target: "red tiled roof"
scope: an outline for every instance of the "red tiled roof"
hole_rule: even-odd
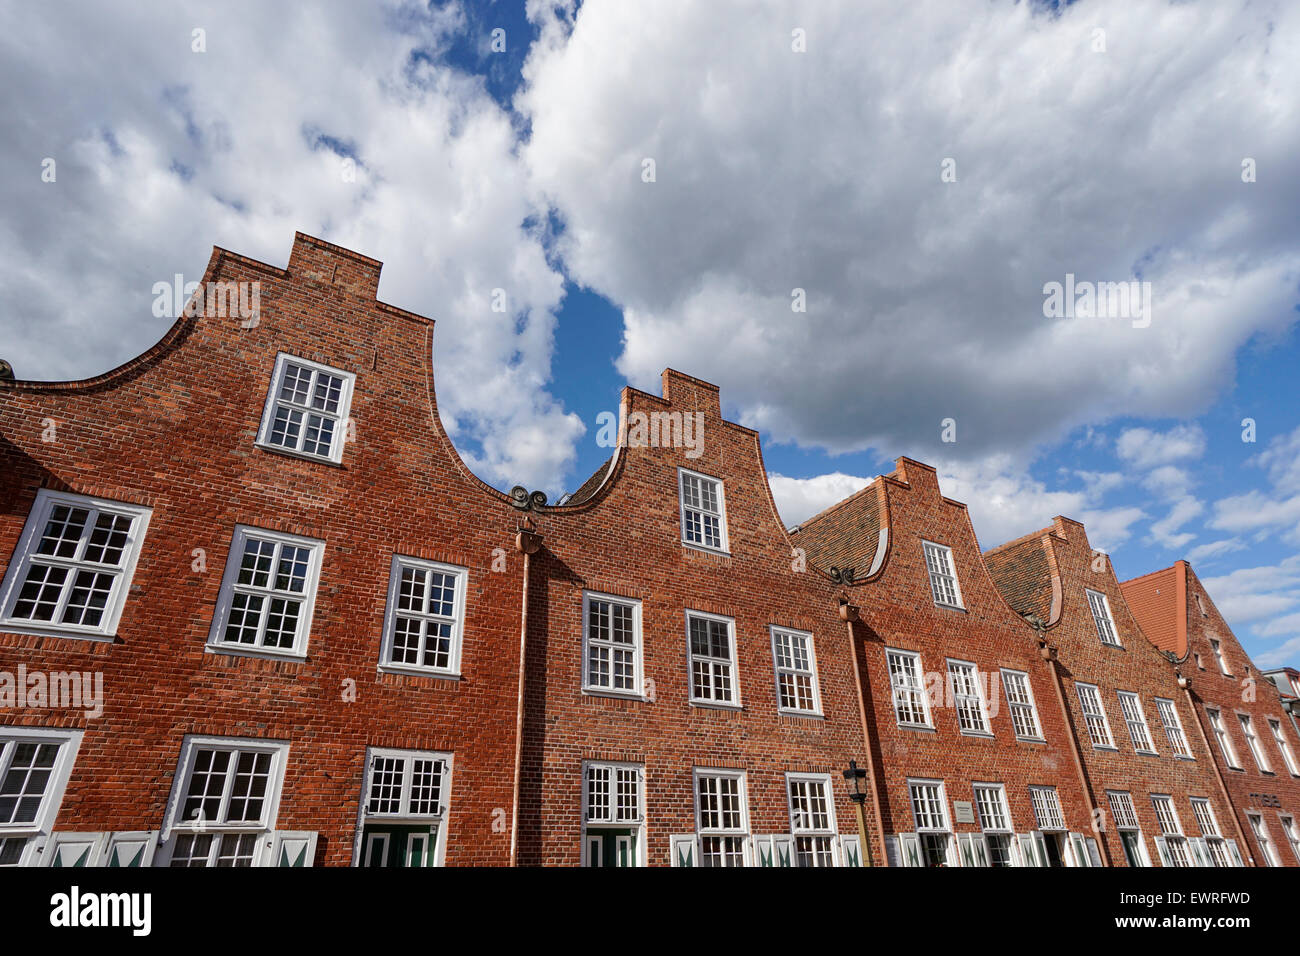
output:
[[[1187,654],[1186,603],[1184,599],[1180,607],[1178,597],[1180,592],[1185,596],[1185,578],[1181,562],[1170,567],[1119,583],[1120,587],[1134,617],[1149,640],[1157,647],[1181,658]]]
[[[1051,572],[1046,553],[1042,545],[1042,537],[1052,529],[1044,529],[984,552],[985,563],[998,589],[1012,608],[1020,614],[1034,613],[1045,623],[1049,623],[1052,605],[1052,587]]]
[[[877,480],[859,491],[802,523],[790,535],[797,547],[803,548],[810,563],[822,568],[852,568],[858,577],[865,577],[874,562],[881,525]]]

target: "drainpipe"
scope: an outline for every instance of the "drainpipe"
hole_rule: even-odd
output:
[[[518,831],[524,714],[525,681],[528,623],[528,607],[530,572],[530,556],[540,550],[542,535],[531,528],[520,528],[516,534],[515,549],[523,555],[521,618],[516,716],[514,768],[509,866],[517,866]]]
[[[879,793],[874,765],[871,753],[870,736],[865,709],[863,682],[860,671],[853,628],[853,623],[860,618],[859,608],[842,598],[839,607],[839,616],[845,621],[857,695],[859,714],[867,765],[867,776],[873,804],[876,834],[881,848],[886,847]],[[860,839],[863,844],[864,864],[869,867],[876,865],[870,841],[866,840],[861,821],[861,805],[858,804]],[[878,865],[889,866],[887,857]]]
[[[1254,861],[1254,854],[1239,819],[1237,806],[1228,793],[1224,777],[1221,771],[1202,722],[1200,709],[1196,706],[1190,690],[1190,681],[1179,672],[1176,672],[1178,685],[1183,691],[1195,721],[1198,732],[1215,775],[1219,790],[1225,804],[1229,809],[1232,821],[1242,847],[1253,865]]]

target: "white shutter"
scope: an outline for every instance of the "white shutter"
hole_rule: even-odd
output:
[[[1098,842],[1095,838],[1087,837],[1086,842],[1088,855],[1091,866],[1096,867],[1103,867],[1103,862],[1099,848]]]
[[[95,867],[101,865],[102,850],[109,834],[105,832],[91,832],[59,831],[52,834],[40,857],[40,865],[51,867]]]
[[[1175,866],[1169,854],[1166,838],[1162,836],[1153,838],[1155,843],[1162,867],[1170,867]]]
[[[158,831],[124,831],[109,834],[103,858],[102,865],[106,867],[147,867],[151,865],[157,844]]]
[[[960,860],[960,866],[964,868],[976,866],[972,844],[972,834],[963,833],[956,835],[956,839],[958,848],[958,853]]]
[[[1084,838],[1081,833],[1071,832],[1068,837],[1071,850],[1072,866],[1077,867],[1089,867],[1091,863],[1088,857],[1086,846],[1084,842]]]
[[[863,862],[860,841],[858,835],[842,835],[839,839],[840,865],[846,867],[863,867]]]
[[[1234,862],[1235,866],[1242,867],[1246,865],[1235,839],[1229,839],[1225,841],[1231,858]]]
[[[281,867],[313,867],[318,834],[314,831],[274,831],[270,841],[270,854],[263,865]]]
[[[903,867],[919,867],[923,866],[919,839],[916,833],[898,834],[900,855]]]
[[[884,840],[886,856],[886,863],[888,867],[901,867],[904,865],[902,861],[900,847],[896,836],[887,836]]]
[[[793,867],[797,865],[795,850],[795,839],[793,835],[773,835],[771,839],[775,857],[773,865],[780,867]]]
[[[1042,831],[1032,831],[1031,836],[1034,849],[1037,859],[1037,866],[1042,867],[1049,867],[1049,857],[1046,850],[1046,840]]]
[[[1213,866],[1213,862],[1211,858],[1207,842],[1203,837],[1195,837],[1188,840],[1193,860],[1196,866],[1205,867]]]
[[[1017,843],[1019,844],[1021,853],[1021,865],[1028,867],[1037,867],[1043,865],[1039,860],[1034,843],[1034,835],[1031,833],[1017,835]]]
[[[753,839],[755,856],[755,864],[760,867],[770,867],[776,865],[773,846],[774,837],[770,835],[755,835]]]
[[[698,855],[696,834],[670,835],[670,849],[671,867],[694,867],[698,865]]]

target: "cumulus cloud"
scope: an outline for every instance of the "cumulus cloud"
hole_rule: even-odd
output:
[[[1221,613],[1233,624],[1251,622],[1274,616],[1290,610],[1300,604],[1300,555],[1294,555],[1274,565],[1240,568],[1224,575],[1203,578],[1202,583],[1212,596]]]
[[[1170,466],[1171,462],[1200,458],[1204,454],[1206,443],[1204,432],[1198,425],[1179,425],[1164,433],[1146,428],[1130,428],[1121,432],[1116,442],[1116,454],[1137,469],[1157,469],[1151,478],[1157,486],[1180,485],[1185,481],[1185,474],[1181,470]]]
[[[768,478],[776,505],[786,527],[792,527],[856,492],[873,480],[836,472],[808,478],[794,478],[775,473],[769,473]]]

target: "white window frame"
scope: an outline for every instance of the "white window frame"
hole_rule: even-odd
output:
[[[1183,868],[1195,866],[1191,848],[1182,826],[1172,795],[1164,794],[1152,794],[1151,799],[1153,808],[1161,834],[1169,855],[1176,867]]]
[[[456,678],[460,676],[468,576],[467,568],[403,555],[393,554],[390,566],[390,579],[378,671]],[[429,623],[450,623],[451,630],[448,666],[444,668],[393,661],[402,570],[407,568],[451,576],[455,582],[452,616],[422,612],[402,611],[400,615]]]
[[[356,374],[280,351],[276,357],[255,443],[258,448],[308,460],[338,464],[342,461],[344,446],[347,442],[347,428]],[[309,403],[319,377],[323,373],[340,378],[342,382],[337,411],[331,412],[290,403],[282,403],[303,413],[295,448],[270,442],[279,392],[290,362],[312,371],[308,394]],[[335,422],[329,456],[302,450],[307,429],[307,414],[313,414]]]
[[[923,558],[931,588],[933,600],[936,606],[964,610],[964,603],[951,547],[922,539]],[[950,602],[942,598],[941,589],[935,579],[951,584],[954,600]],[[935,568],[942,563],[943,567]],[[932,556],[936,559],[931,561]]]
[[[1249,811],[1247,815],[1252,831],[1264,857],[1264,865],[1271,867],[1278,867],[1282,865],[1280,857],[1269,833],[1262,813]]]
[[[1214,657],[1222,674],[1226,676],[1233,676],[1231,672],[1227,669],[1226,659],[1223,653],[1221,639],[1212,637],[1207,639]]]
[[[1094,749],[1117,750],[1107,715],[1105,711],[1103,698],[1098,686],[1076,681],[1076,692],[1084,718]],[[1095,706],[1095,713],[1089,711],[1089,704]],[[1100,740],[1096,721],[1100,721]]]
[[[955,861],[955,847],[956,841],[951,822],[952,818],[947,800],[945,783],[942,779],[920,778],[906,778],[909,802],[913,818],[914,831],[917,835],[919,856],[923,862],[925,855],[922,835],[946,836],[945,853],[946,862],[950,867]],[[927,788],[936,788],[941,818],[937,826],[930,823],[922,826],[922,815],[918,814],[916,787]],[[930,815],[928,808],[924,816],[928,819]]]
[[[773,660],[777,707],[780,713],[795,716],[818,717],[823,716],[814,636],[812,632],[774,625],[769,625]],[[783,674],[789,674],[795,677],[806,676],[810,681],[811,708],[806,708],[786,705],[783,701],[781,678]],[[806,644],[808,667],[805,671],[793,666],[782,666],[777,642],[782,638],[802,639]]]
[[[596,760],[585,760],[582,764],[581,787],[581,809],[582,867],[592,866],[589,851],[594,839],[602,849],[609,830],[628,829],[637,831],[636,852],[631,865],[640,867],[645,865],[646,811],[645,767],[642,763]],[[593,819],[590,798],[591,775],[596,770],[609,772],[609,817]],[[633,773],[636,790],[636,815],[625,817],[619,817],[619,773]]]
[[[805,854],[799,850],[799,839],[824,840],[831,863],[827,864],[818,863],[818,852],[811,852],[812,867],[836,865],[836,839],[838,832],[835,808],[834,790],[831,775],[824,773],[802,773],[786,772],[785,785],[790,824],[790,832],[794,841],[795,850],[794,863],[801,867]],[[812,826],[802,820],[802,814],[796,810],[792,787],[795,783],[819,787],[826,806],[826,825],[822,827]]]
[[[599,592],[583,590],[582,599],[581,685],[583,694],[645,700],[645,683],[643,675],[643,661],[644,649],[641,600]],[[633,660],[632,689],[619,689],[614,687],[613,650],[618,649],[630,649],[610,641],[598,640],[596,646],[609,649],[609,686],[593,683],[590,665],[590,653],[593,641],[590,623],[591,607],[593,603],[604,603],[629,608],[631,612],[633,642],[630,648]]]
[[[736,629],[734,618],[688,609],[685,613],[685,627],[687,662],[687,676],[690,704],[698,706],[739,710],[743,707],[741,696]],[[727,629],[729,652],[730,682],[733,699],[727,700],[711,697],[700,697],[696,695],[694,672],[696,657],[692,644],[690,623],[693,618],[724,624]],[[701,661],[710,664],[710,672],[723,659],[710,656],[701,656]],[[714,685],[710,679],[710,689]]]
[[[1184,731],[1175,701],[1165,698],[1155,698],[1158,713],[1168,741],[1176,757],[1191,760],[1195,759]]]
[[[1107,595],[1094,589],[1085,588],[1088,604],[1091,611],[1099,639],[1105,646],[1122,647],[1114,622]]]
[[[1041,785],[1030,785],[1028,788],[1037,827],[1041,832],[1067,832],[1063,813],[1056,787]]]
[[[727,516],[725,498],[724,481],[716,477],[679,467],[678,472],[679,524],[682,545],[713,553],[730,554]],[[714,516],[718,519],[720,544],[716,547],[703,542],[689,540],[687,529],[687,511],[697,511],[701,514]],[[685,497],[685,484],[688,477],[704,482],[709,482],[715,485],[717,501],[717,511],[713,512],[703,509],[687,508]]]
[[[1001,672],[1004,694],[1007,700],[1012,727],[1017,739],[1044,743],[1042,724],[1038,714],[1031,681],[1027,672],[1002,667]],[[1028,701],[1015,701],[1011,695],[1011,682],[1007,680],[1008,675],[1023,680],[1023,688]],[[1016,713],[1027,713],[1033,724],[1034,734],[1023,734],[1016,726]]]
[[[379,826],[389,823],[400,826],[404,824],[428,824],[437,829],[433,867],[444,866],[448,837],[448,819],[454,779],[454,752],[367,746],[355,831],[353,853],[353,866],[367,866],[373,847],[363,844],[364,828],[369,823]],[[376,758],[400,758],[404,760],[399,812],[395,813],[370,812],[369,808]],[[439,788],[439,811],[433,814],[417,814],[408,812],[414,760],[442,761],[443,767]],[[371,834],[385,858],[388,851],[388,834]]]
[[[993,736],[988,706],[980,676],[978,665],[971,661],[949,658],[946,660],[948,691],[952,694],[954,708],[957,713],[959,730],[962,735],[988,737]],[[975,690],[974,694],[957,694],[957,681],[954,668],[960,670],[969,669],[969,679]],[[962,725],[963,709],[963,702],[967,702],[967,710],[973,700],[979,723],[978,727],[968,728]]]
[[[1216,867],[1233,867],[1233,863],[1217,821],[1217,817],[1208,798],[1190,797],[1189,801],[1193,809],[1193,813],[1209,850],[1212,861]]]
[[[1117,695],[1129,734],[1136,753],[1147,755],[1158,754],[1155,746],[1139,695],[1135,692],[1117,691]],[[1125,707],[1125,700],[1131,701],[1136,718],[1130,715],[1129,709]],[[1146,746],[1142,745],[1138,735],[1135,731],[1135,727],[1140,727]]]
[[[1237,770],[1243,769],[1229,735],[1227,726],[1222,719],[1222,708],[1205,705],[1205,711],[1212,730],[1215,734],[1221,752],[1228,767]]]
[[[913,729],[934,729],[934,725],[928,692],[925,686],[923,663],[919,652],[886,647],[886,669],[890,678],[891,692],[891,704],[898,726]],[[924,718],[923,723],[905,719],[900,715],[899,695],[915,693],[919,697]],[[895,669],[892,662],[893,658],[911,662],[915,669],[911,674],[915,680],[915,687],[902,686],[895,678]],[[909,709],[913,702],[909,700]]]
[[[300,659],[306,657],[324,553],[324,541],[240,524],[235,527],[206,647],[207,652],[238,655]],[[305,548],[309,551],[308,567],[303,590],[300,595],[303,602],[293,645],[289,648],[269,648],[259,644],[245,644],[224,641],[224,635],[232,609],[234,594],[245,586],[236,584],[246,544],[250,538],[267,541],[277,545],[277,556],[282,545]],[[292,593],[251,589],[265,596],[258,633],[264,636],[269,615],[269,603],[276,595]],[[272,561],[271,581],[276,573],[276,561]]]
[[[1261,773],[1272,774],[1271,763],[1264,752],[1254,725],[1252,714],[1238,711],[1236,715],[1249,750],[1256,764],[1257,768]]]
[[[1151,861],[1130,791],[1119,791],[1107,790],[1107,796],[1110,810],[1116,829],[1120,834],[1121,852],[1123,848],[1123,833],[1136,834],[1139,861],[1138,865],[1142,867],[1150,867]],[[1124,858],[1127,862],[1127,853]]]
[[[0,842],[10,839],[21,839],[25,841],[14,866],[35,866],[45,843],[52,833],[84,733],[78,729],[62,729],[0,725],[0,783],[8,776],[17,745],[25,744],[42,745],[56,745],[58,750],[33,821],[0,823]]]
[[[1296,762],[1289,742],[1286,737],[1281,719],[1268,717],[1266,721],[1271,731],[1277,746],[1282,755],[1284,765],[1293,776],[1300,776],[1300,767]]]
[[[1300,863],[1300,832],[1297,828],[1294,816],[1288,813],[1279,813],[1279,823],[1284,836],[1287,840],[1294,858]]]
[[[18,633],[108,641],[115,637],[137,565],[153,508],[43,488],[38,491],[0,587],[0,631]],[[51,621],[45,622],[13,617],[13,612],[34,561],[39,565],[68,568],[68,574],[60,588],[59,598]],[[100,571],[115,575],[99,623],[93,626],[56,623],[69,601],[78,571]],[[58,506],[86,509],[91,512],[73,557],[64,558],[35,554],[52,512]],[[95,520],[102,511],[132,519],[120,565],[88,563],[82,559]]]
[[[701,867],[706,856],[704,849],[704,839],[715,837],[735,839],[739,841],[741,866],[749,865],[749,853],[750,829],[747,790],[747,773],[741,770],[707,767],[694,767],[692,774],[692,787],[695,827],[700,849],[699,858]],[[740,827],[704,827],[701,814],[700,781],[706,778],[733,779],[738,781]]]

